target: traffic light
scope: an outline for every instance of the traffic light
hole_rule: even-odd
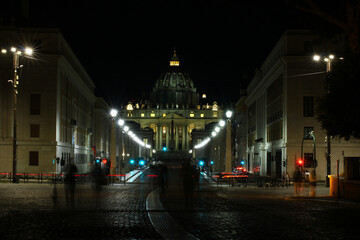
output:
[[[304,163],[304,160],[302,158],[298,158],[300,159],[297,159],[296,163],[298,167],[303,167]]]
[[[245,163],[245,161],[243,159],[240,163],[242,164],[240,165],[244,165]]]
[[[130,164],[133,165],[135,164],[135,160],[134,159],[130,159]]]
[[[144,166],[145,164],[145,160],[141,159],[139,162],[140,167],[141,166]]]

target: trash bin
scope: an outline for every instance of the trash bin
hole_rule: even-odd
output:
[[[329,195],[332,197],[338,197],[338,179],[336,175],[328,175],[329,179],[330,186],[330,190]]]

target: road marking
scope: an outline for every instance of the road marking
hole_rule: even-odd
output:
[[[163,207],[160,201],[160,188],[157,188],[148,195],[146,202],[146,208],[148,212],[148,215],[152,224],[157,232],[165,239],[198,239],[186,231],[178,224],[175,221],[170,215]]]

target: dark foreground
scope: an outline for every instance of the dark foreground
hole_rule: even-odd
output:
[[[314,198],[307,197],[306,190],[301,197],[293,197],[293,188],[258,188],[254,186],[242,187],[217,186],[209,183],[201,178],[198,188],[194,190],[192,197],[186,204],[181,171],[177,168],[168,168],[168,186],[163,194],[159,191],[153,192],[157,187],[157,177],[151,172],[147,171],[134,184],[105,186],[97,196],[92,190],[91,185],[83,184],[76,185],[75,202],[73,207],[66,204],[63,184],[57,184],[57,198],[53,198],[53,185],[47,184],[16,184],[4,183],[0,184],[0,225],[1,239],[165,239],[181,239],[184,235],[179,235],[178,231],[186,232],[188,238],[199,239],[358,239],[357,219],[360,214],[360,204],[355,202],[341,201],[327,197],[328,188],[318,187],[318,196]],[[155,208],[150,208],[148,195],[152,192],[155,200],[162,200]],[[177,224],[175,228],[170,226],[169,219],[164,214],[171,217]],[[155,215],[163,219],[163,222],[155,222]]]

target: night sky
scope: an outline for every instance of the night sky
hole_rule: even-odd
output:
[[[262,63],[284,31],[289,28],[319,27],[322,23],[320,19],[294,9],[283,1],[258,1],[210,0],[197,1],[177,0],[168,1],[156,0],[149,1],[131,0],[123,1],[85,0],[53,0],[49,1],[39,0],[30,0],[28,17],[18,22],[20,26],[45,27],[58,27],[96,85],[96,95],[104,97],[110,105],[119,105],[149,94],[157,78],[168,69],[168,62],[174,48],[177,52],[184,72],[190,74],[199,93],[206,93],[210,99],[216,99],[221,103],[226,105],[238,101],[241,86],[245,87],[252,78],[256,68],[260,67]],[[1,14],[6,17],[15,13],[9,9],[19,8],[21,1],[11,1],[8,11],[2,7]],[[17,17],[21,16],[20,10]]]

